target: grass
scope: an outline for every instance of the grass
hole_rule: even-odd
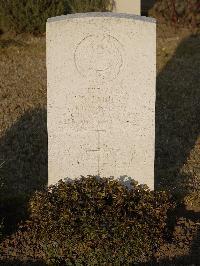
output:
[[[156,174],[159,185],[165,185],[170,187],[170,189],[185,189],[191,192],[192,186],[188,186],[194,182],[198,183],[195,191],[199,191],[200,179],[200,121],[199,117],[200,109],[200,95],[199,91],[200,87],[200,78],[198,73],[200,58],[200,37],[190,36],[188,31],[165,33],[159,35],[157,49],[157,62],[158,66],[157,87],[156,118]]]

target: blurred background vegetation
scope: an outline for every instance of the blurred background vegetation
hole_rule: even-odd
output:
[[[9,31],[17,33],[22,33],[26,32],[36,34],[40,34],[45,32],[45,28],[46,20],[50,17],[57,16],[65,14],[83,12],[99,12],[112,11],[115,1],[113,0],[0,0],[0,32],[3,33]],[[173,23],[177,25],[179,24],[193,28],[199,28],[200,24],[200,0],[142,0],[141,2],[143,15],[150,15],[166,22]]]
[[[111,10],[113,1],[111,0],[55,0],[1,0],[0,5],[0,28],[2,33],[6,31],[11,30],[17,33],[22,33],[27,32],[36,34],[45,32],[45,25],[48,18],[65,14],[80,12],[89,12],[96,11],[98,12]]]

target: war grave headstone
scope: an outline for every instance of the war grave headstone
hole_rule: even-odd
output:
[[[117,13],[125,13],[139,15],[141,14],[141,0],[115,0],[114,2],[114,4],[115,2],[114,9],[113,11]]]
[[[66,178],[76,178],[90,175],[119,178],[121,176],[128,176],[143,184],[147,184],[150,188],[154,189],[154,153],[155,131],[155,105],[156,83],[156,24],[154,19],[134,15],[107,13],[88,13],[63,16],[48,19],[47,26],[47,81],[48,85],[47,98],[48,156],[48,185],[55,184],[58,180]]]

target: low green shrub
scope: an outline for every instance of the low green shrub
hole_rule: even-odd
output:
[[[31,260],[39,260],[51,265],[127,265],[130,263],[142,263],[150,260],[154,253],[163,242],[166,231],[167,212],[175,206],[171,197],[165,192],[150,191],[146,186],[137,185],[133,180],[131,183],[131,188],[127,188],[117,180],[104,178],[91,177],[83,178],[72,181],[64,182],[60,181],[57,185],[50,187],[41,192],[36,192],[29,204],[31,213],[29,221],[22,225],[17,232],[1,244],[2,259],[26,261]]]

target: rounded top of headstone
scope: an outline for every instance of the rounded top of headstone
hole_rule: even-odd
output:
[[[56,22],[71,19],[91,18],[116,18],[127,19],[138,20],[151,23],[156,23],[156,19],[148,17],[131,14],[122,13],[106,12],[91,12],[87,13],[79,13],[64,15],[48,18],[47,22]]]

